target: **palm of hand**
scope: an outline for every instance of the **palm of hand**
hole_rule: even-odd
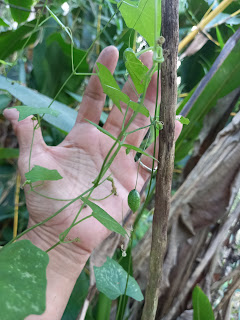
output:
[[[57,147],[47,147],[43,140],[40,129],[36,129],[32,151],[31,166],[38,165],[51,169],[56,169],[62,175],[63,179],[56,181],[45,181],[41,187],[37,187],[36,191],[49,197],[61,199],[72,199],[86,191],[99,174],[104,159],[113,144],[113,140],[100,132],[93,126],[86,122],[86,118],[98,124],[105,99],[98,77],[92,76],[85,92],[81,106],[75,126],[63,142]],[[117,194],[96,203],[120,223],[127,210],[127,196],[130,190],[134,188],[136,182],[138,166],[134,159],[134,153],[127,155],[122,147],[116,158],[109,169],[107,175],[111,174],[117,189]],[[25,179],[24,174],[29,171],[28,164],[33,128],[31,117],[18,123],[18,112],[14,109],[5,111],[5,115],[12,123],[18,138],[20,148],[19,167],[23,182]],[[74,227],[68,235],[69,240],[79,237],[81,241],[77,244],[80,249],[90,252],[109,234],[108,230],[92,217]],[[26,200],[29,213],[29,226],[33,225],[45,219],[63,207],[68,202],[47,199],[33,192],[28,192],[29,187],[25,187]],[[44,225],[41,230],[47,237],[56,242],[60,233],[70,226],[81,205],[80,199],[72,204],[58,215]],[[121,130],[123,115],[114,106],[105,125],[105,129],[117,137]],[[118,55],[116,48],[108,46],[100,55],[98,61],[106,66],[112,73],[117,65]],[[148,88],[144,103],[152,116],[154,115],[157,77],[155,73]],[[105,181],[102,185],[97,188],[91,196],[96,199],[104,198],[111,193],[112,186],[109,181]],[[133,144],[139,146],[147,130],[141,130],[127,137],[126,143]],[[139,114],[128,130],[130,131],[149,124],[149,119]],[[149,174],[141,166],[139,170],[137,189],[140,191]],[[134,101],[138,100],[128,81],[122,90]],[[142,60],[150,69],[152,62],[152,54],[148,52],[142,56]],[[91,214],[90,208],[84,208],[80,214],[79,219]],[[151,167],[153,161],[144,156],[143,161],[147,166]],[[180,135],[181,125],[177,122],[175,136]],[[122,104],[123,113],[127,108]],[[152,153],[152,148],[147,152]]]
[[[65,140],[58,147],[49,147],[42,144],[33,147],[31,164],[58,170],[64,179],[54,181],[44,182],[44,185],[36,188],[36,191],[49,197],[61,199],[72,199],[83,193],[93,185],[92,183],[98,175],[105,157],[113,144],[113,140],[100,132],[93,126],[87,123],[76,126]],[[117,195],[112,195],[108,198],[97,203],[116,220],[121,222],[123,214],[127,212],[127,197],[129,192],[135,185],[137,173],[137,165],[134,161],[133,154],[126,155],[123,147],[119,153],[107,174],[113,178],[117,191]],[[79,246],[88,251],[93,250],[110,232],[92,217],[82,222],[73,228],[69,234],[66,240],[80,238]],[[26,198],[27,204],[31,219],[31,224],[35,224],[47,218],[66,204],[67,202],[46,199],[33,192],[26,193]],[[81,201],[77,201],[48,222],[44,227],[48,227],[58,235],[70,226],[81,205]],[[112,187],[111,182],[106,181],[93,192],[92,197],[96,199],[102,199],[110,194]],[[20,163],[20,171],[22,178],[28,170],[28,161],[29,153],[21,154]],[[92,213],[89,208],[83,208],[78,220]],[[138,180],[138,187],[141,188],[144,182],[143,178],[139,175]],[[75,137],[79,137],[78,141]]]

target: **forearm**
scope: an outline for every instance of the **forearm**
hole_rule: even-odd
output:
[[[49,252],[49,263],[47,269],[47,280],[46,303],[46,311],[41,315],[31,315],[26,318],[28,320],[38,320],[42,319],[47,320],[60,320],[67,304],[72,291],[77,279],[81,272],[87,260],[89,255],[81,252],[77,246],[71,243],[69,244],[62,244]],[[37,228],[39,229],[33,230],[20,239],[28,239],[35,245],[45,251],[55,243],[58,241],[57,236],[49,235],[49,231],[44,228]]]

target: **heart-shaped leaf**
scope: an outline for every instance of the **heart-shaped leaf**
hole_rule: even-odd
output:
[[[8,320],[17,319],[25,319],[28,315],[33,314],[40,315],[45,311],[46,303],[46,289],[47,283],[46,274],[46,270],[49,260],[47,253],[46,253],[32,244],[29,240],[21,240],[1,249],[0,254],[0,319]]]
[[[109,298],[113,300],[124,294],[126,286],[128,274],[117,262],[107,257],[107,261],[100,267],[94,267],[94,272],[96,280],[96,285],[98,290],[103,293]],[[142,301],[144,298],[138,284],[135,279],[131,276],[129,276],[126,293],[126,295],[138,301]]]

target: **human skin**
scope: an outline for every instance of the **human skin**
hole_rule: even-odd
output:
[[[32,149],[31,166],[36,165],[58,170],[63,179],[56,181],[45,181],[43,185],[35,189],[40,193],[53,198],[64,199],[72,199],[87,190],[98,175],[105,157],[113,144],[113,140],[99,131],[92,125],[85,121],[86,118],[98,124],[105,101],[105,97],[98,76],[92,76],[85,91],[76,122],[73,128],[61,144],[55,147],[47,146],[42,138],[41,129],[36,130]],[[75,283],[91,253],[111,232],[92,217],[74,227],[67,236],[68,240],[80,238],[80,242],[75,242],[59,245],[48,253],[50,260],[47,269],[47,294],[46,311],[41,315],[31,315],[25,319],[30,320],[48,320],[61,319],[63,313]],[[117,191],[117,195],[113,195],[108,198],[97,203],[116,220],[120,222],[128,210],[127,199],[129,191],[134,189],[137,176],[138,164],[134,160],[135,153],[131,151],[127,156],[122,148],[108,171],[114,181]],[[71,224],[81,205],[82,201],[78,200],[45,224],[31,231],[21,238],[27,239],[43,250],[47,250],[59,240],[59,234],[65,230]],[[22,181],[25,181],[25,173],[29,171],[28,165],[30,149],[33,131],[33,122],[30,117],[18,123],[18,111],[13,108],[5,110],[4,115],[12,124],[18,139],[20,151],[18,166]],[[47,199],[33,192],[29,192],[29,186],[24,186],[26,202],[29,213],[28,228],[45,219],[69,202]],[[111,134],[117,137],[121,130],[123,115],[127,105],[121,104],[123,114],[114,106],[104,126]],[[113,73],[118,60],[118,50],[111,45],[103,50],[97,61],[103,64]],[[144,103],[152,116],[154,115],[157,80],[157,75],[155,72],[149,85]],[[110,181],[106,181],[90,195],[95,198],[101,199],[110,194],[112,187]],[[147,128],[127,136],[126,143],[139,146],[145,135]],[[129,128],[128,131],[150,124],[150,119],[139,114]],[[141,190],[150,173],[140,166],[136,190]],[[131,84],[129,80],[122,89],[134,101],[138,101]],[[152,52],[147,52],[141,56],[142,62],[150,68],[152,64]],[[87,207],[82,210],[78,220],[91,214],[91,209]],[[182,126],[177,120],[175,126],[175,139],[179,136]],[[152,160],[144,156],[141,161],[147,166],[152,167]],[[147,152],[152,153],[152,146]]]

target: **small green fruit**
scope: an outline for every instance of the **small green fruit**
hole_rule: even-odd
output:
[[[133,213],[137,211],[140,206],[140,196],[139,192],[135,189],[134,189],[130,191],[128,197],[128,204],[130,208],[133,212]]]

